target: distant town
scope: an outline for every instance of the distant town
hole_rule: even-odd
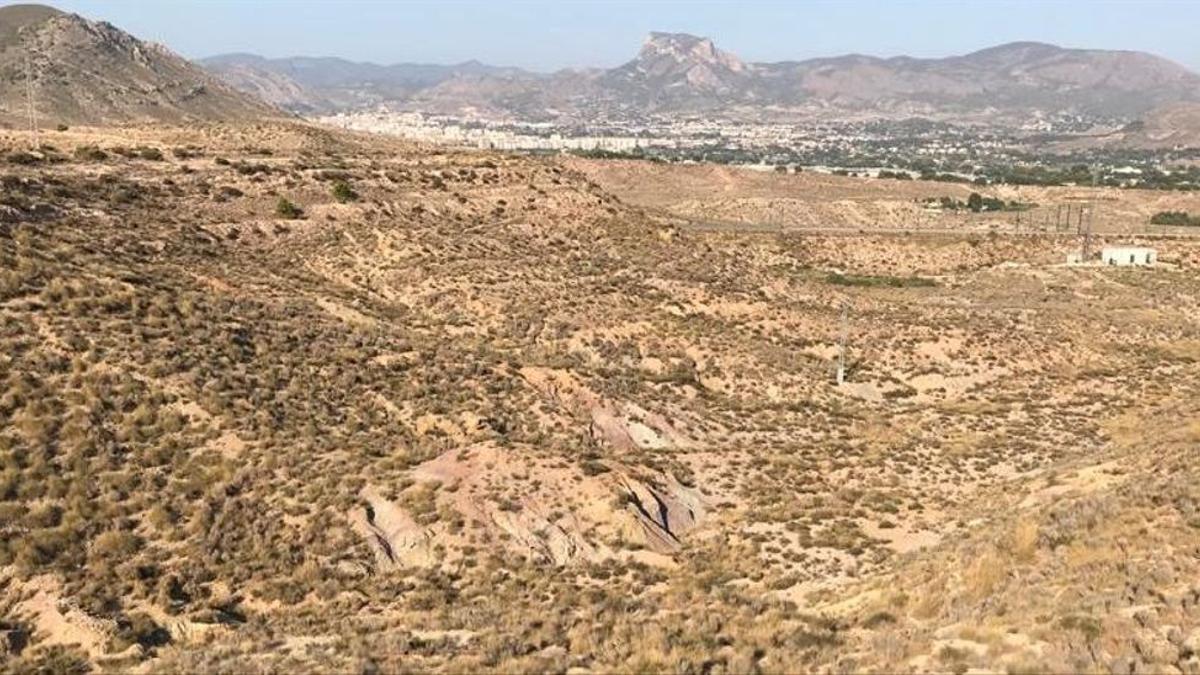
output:
[[[458,116],[381,108],[368,111],[343,112],[313,118],[319,123],[340,128],[393,135],[434,144],[512,151],[573,153],[600,158],[640,158],[672,162],[716,162],[766,170],[823,172],[859,176],[963,182],[1055,185],[1092,183],[1116,187],[1200,190],[1200,151],[1188,149],[1146,151],[1127,148],[1069,147],[1068,140],[1102,138],[1104,133],[1119,130],[1131,121],[1062,114],[1051,115],[1033,114],[1018,127],[960,124],[917,118],[902,120],[872,119],[794,123],[746,121],[682,115],[640,115],[635,119],[597,120],[584,124]]]

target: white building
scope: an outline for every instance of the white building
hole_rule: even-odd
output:
[[[1101,254],[1101,259],[1105,265],[1126,266],[1134,265],[1138,266],[1153,265],[1156,261],[1156,252],[1154,248],[1126,246],[1115,246],[1113,247],[1103,247]]]

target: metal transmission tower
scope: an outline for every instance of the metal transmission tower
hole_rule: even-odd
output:
[[[40,147],[39,136],[36,113],[36,108],[34,98],[33,71],[31,58],[27,52],[25,55],[25,73],[27,96],[27,104],[30,128],[32,135],[34,148]]]
[[[1093,220],[1096,205],[1094,192],[1097,185],[1098,167],[1093,164],[1092,171],[1092,185],[1093,191],[1087,204],[1087,215],[1086,224],[1084,223],[1083,212],[1080,213],[1080,225],[1079,229],[1082,236],[1081,247],[1081,259],[1084,263],[1089,260],[1091,252],[1091,244]]]
[[[836,382],[839,386],[843,384],[845,380],[845,369],[846,345],[848,333],[848,302],[843,301],[842,306],[837,367],[836,376]]]

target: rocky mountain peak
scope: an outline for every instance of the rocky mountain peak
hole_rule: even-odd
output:
[[[672,70],[681,68],[685,70],[699,65],[716,70],[727,70],[735,73],[745,71],[746,65],[735,55],[717,48],[711,39],[683,33],[652,32],[646,39],[639,53],[637,61],[659,69],[672,63],[676,66]]]

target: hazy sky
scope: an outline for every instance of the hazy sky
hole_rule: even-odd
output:
[[[553,1],[249,0],[59,0],[55,6],[93,18],[107,20],[143,38],[159,41],[190,58],[240,50],[269,56],[326,55],[385,63],[402,62],[453,63],[471,59],[538,70],[585,66],[612,66],[631,59],[650,30],[686,32],[713,37],[721,47],[751,61],[773,61],[856,52],[878,55],[945,56],[1015,40],[1039,40],[1068,46],[1152,51],[1200,71],[1200,0],[960,0],[868,0],[703,2],[699,1]]]

